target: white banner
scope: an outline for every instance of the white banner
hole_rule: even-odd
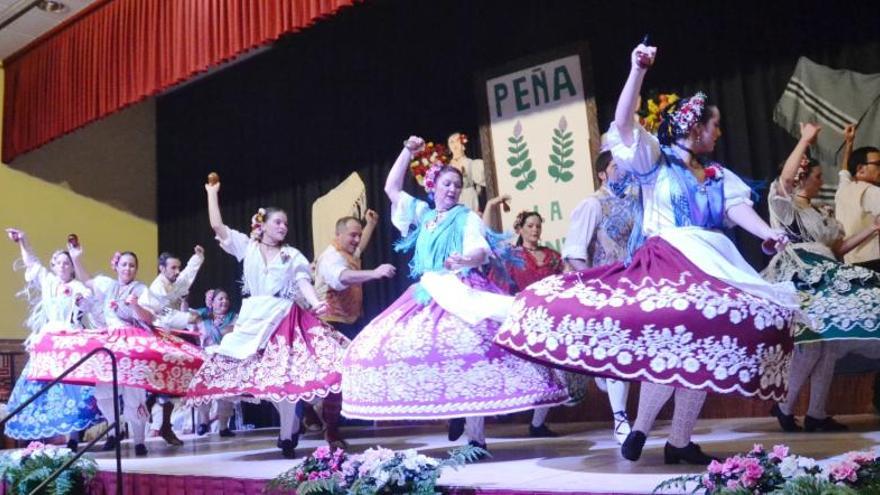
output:
[[[536,210],[544,217],[543,243],[560,251],[568,225],[570,213],[582,199],[594,189],[590,143],[590,120],[596,117],[588,112],[579,55],[571,55],[487,80],[486,87],[492,150],[498,194],[512,195],[511,211],[502,215],[502,228],[510,229],[517,213],[523,210]]]

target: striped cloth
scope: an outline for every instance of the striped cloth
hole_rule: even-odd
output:
[[[824,128],[812,150],[812,156],[822,163],[824,177],[836,182],[839,153],[842,147],[844,127],[852,123],[859,123],[855,146],[880,145],[880,74],[863,74],[846,70],[836,70],[816,63],[802,56],[774,111],[774,121],[796,138],[800,137],[799,122],[816,122]],[[833,204],[833,191],[830,199]],[[825,198],[824,190],[821,199]]]

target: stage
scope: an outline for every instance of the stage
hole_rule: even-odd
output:
[[[456,494],[649,494],[659,482],[668,478],[701,471],[693,466],[667,466],[663,464],[662,451],[669,423],[661,421],[647,444],[641,460],[633,463],[623,460],[610,432],[610,423],[570,423],[551,426],[564,436],[553,439],[533,439],[528,437],[526,424],[488,424],[488,445],[493,457],[456,471],[446,471],[440,480],[443,493]],[[176,448],[167,446],[159,439],[149,439],[150,456],[136,459],[130,441],[123,444],[123,469],[125,473],[125,495],[260,494],[268,480],[299,462],[281,459],[275,441],[276,429],[244,431],[229,440],[213,434],[203,437],[184,436],[185,446]],[[838,416],[851,428],[850,432],[831,434],[803,433],[782,433],[773,418],[756,418],[701,420],[693,438],[706,452],[721,457],[750,450],[755,442],[770,446],[780,443],[788,444],[794,453],[826,460],[848,451],[880,448],[880,418],[873,415]],[[433,457],[445,457],[446,450],[459,444],[447,441],[445,427],[437,423],[418,426],[405,425],[345,428],[353,452],[377,445],[393,449],[414,448]],[[97,453],[96,457],[102,471],[94,493],[112,493],[114,460],[110,453]],[[297,454],[303,456],[324,443],[316,434],[308,434],[301,438]]]

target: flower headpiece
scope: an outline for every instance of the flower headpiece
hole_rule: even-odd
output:
[[[698,122],[702,115],[704,110],[707,97],[703,92],[697,92],[695,95],[685,100],[676,108],[667,115],[676,129],[676,134],[681,135],[687,135],[694,125]]]
[[[111,257],[110,263],[111,267],[115,270],[119,261],[121,257],[121,253],[117,250]]]
[[[801,184],[808,175],[810,169],[811,161],[810,157],[806,154],[803,154],[799,163],[797,171],[795,175],[795,183]]]
[[[425,145],[423,149],[414,155],[410,164],[410,169],[417,182],[429,192],[433,191],[439,170],[450,161],[449,153],[444,145],[430,142]]]
[[[254,240],[259,241],[263,234],[263,225],[265,221],[266,211],[264,208],[259,208],[256,214],[254,214],[251,220],[251,229],[250,238]]]

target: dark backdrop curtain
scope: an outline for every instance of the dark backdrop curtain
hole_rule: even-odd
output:
[[[367,319],[375,315],[407,287],[406,257],[394,253],[390,246],[398,237],[388,221],[389,204],[381,189],[388,170],[407,135],[416,134],[442,142],[450,132],[462,130],[472,137],[471,154],[479,154],[474,73],[531,54],[583,40],[590,43],[601,129],[607,128],[618,93],[627,74],[630,50],[647,31],[659,48],[657,66],[649,74],[644,88],[688,94],[701,88],[721,107],[723,132],[716,157],[745,177],[766,178],[785,157],[795,142],[771,121],[772,110],[801,54],[833,67],[880,73],[880,2],[763,1],[707,2],[444,0],[374,0],[340,12],[335,18],[277,42],[271,50],[159,98],[157,107],[159,249],[188,253],[196,242],[206,247],[207,261],[192,291],[191,304],[197,305],[208,286],[236,288],[241,272],[234,259],[218,250],[207,220],[203,183],[212,169],[222,176],[221,205],[226,224],[244,231],[258,206],[276,205],[287,209],[290,222],[289,242],[312,258],[311,203],[354,170],[366,181],[369,206],[381,213],[383,221],[364,257],[366,267],[389,261],[401,269],[393,281],[369,284],[365,291]],[[756,242],[738,233],[742,248],[757,268],[764,263]]]

